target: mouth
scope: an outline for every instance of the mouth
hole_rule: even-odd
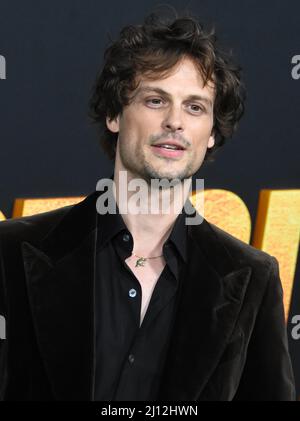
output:
[[[173,143],[163,143],[156,145],[152,145],[151,147],[154,152],[159,155],[162,156],[170,158],[177,158],[183,156],[185,150],[186,149],[176,142],[171,142]]]

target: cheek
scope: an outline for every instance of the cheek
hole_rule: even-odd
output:
[[[202,123],[200,127],[199,124],[195,129],[192,134],[192,139],[194,139],[193,143],[195,146],[195,150],[197,150],[197,152],[201,153],[201,151],[206,151],[207,148],[209,144],[213,126],[212,122],[212,118]]]
[[[198,148],[196,153],[195,154],[195,159],[198,160],[202,159],[204,156],[207,150],[206,144],[200,144]]]
[[[144,140],[149,138],[149,133],[151,133],[151,126],[152,126],[148,120],[140,115],[139,116],[135,116],[129,115],[131,116],[127,116],[126,120],[124,120],[122,125],[123,133],[123,137],[129,141],[132,142],[132,141],[136,142],[140,140]]]

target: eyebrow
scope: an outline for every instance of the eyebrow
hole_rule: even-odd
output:
[[[158,87],[145,86],[138,88],[136,95],[137,94],[147,92],[156,92],[169,98],[171,98],[171,96],[168,92]],[[186,99],[191,101],[195,100],[199,100],[204,102],[211,107],[213,106],[212,102],[208,97],[201,95],[192,94],[188,96],[187,95]]]

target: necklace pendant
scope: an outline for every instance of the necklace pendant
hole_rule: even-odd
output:
[[[135,268],[136,267],[141,266],[145,266],[144,265],[146,261],[146,258],[140,257],[136,262]]]

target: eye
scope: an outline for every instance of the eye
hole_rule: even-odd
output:
[[[151,99],[146,100],[147,105],[149,102],[151,106],[152,105],[159,105],[161,104],[156,102],[156,103],[153,101],[163,101],[159,98],[153,98]]]
[[[161,104],[163,101],[164,103],[163,99],[159,98],[149,98],[151,99],[146,99],[146,104],[148,104],[152,107],[154,108],[158,108]],[[206,111],[204,107],[197,104],[190,104],[189,107],[193,107],[192,112],[195,114],[199,114]]]
[[[196,107],[196,109],[194,108],[193,111],[195,111],[197,113],[201,112],[205,112],[205,109],[202,107],[196,104],[191,104],[190,106],[192,107]]]

